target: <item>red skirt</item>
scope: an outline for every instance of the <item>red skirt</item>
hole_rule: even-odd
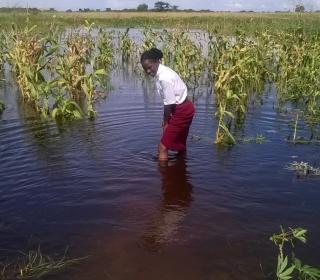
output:
[[[195,111],[194,107],[191,101],[187,101],[183,103],[178,105],[177,104],[174,112],[169,120],[168,125],[162,136],[161,142],[168,150],[181,151],[186,151],[186,142],[189,130]]]

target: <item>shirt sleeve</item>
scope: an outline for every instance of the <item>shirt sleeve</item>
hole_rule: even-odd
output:
[[[164,105],[167,105],[176,104],[176,100],[174,91],[174,87],[173,84],[167,81],[160,81],[161,89],[161,95],[163,98]]]

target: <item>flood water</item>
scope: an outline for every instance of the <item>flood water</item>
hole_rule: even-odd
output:
[[[263,106],[251,109],[241,133],[246,136],[265,135],[266,141],[261,144],[239,142],[235,147],[218,147],[212,143],[216,127],[213,96],[205,91],[194,96],[196,113],[190,132],[187,155],[180,158],[172,158],[167,165],[160,165],[155,159],[157,145],[161,135],[162,106],[160,98],[142,86],[142,78],[131,78],[115,72],[112,82],[113,88],[106,99],[96,104],[98,115],[94,121],[83,120],[70,123],[58,128],[54,122],[42,121],[25,107],[18,98],[16,86],[9,81],[1,85],[0,98],[8,105],[0,119],[0,262],[14,260],[23,251],[35,250],[40,246],[43,253],[53,256],[62,255],[68,246],[67,257],[88,257],[80,263],[46,279],[92,279],[96,280],[109,279],[117,280],[138,279],[184,280],[193,279],[255,279],[276,278],[269,275],[276,269],[277,249],[268,238],[273,234],[280,232],[280,225],[287,227],[303,227],[309,230],[306,245],[299,244],[296,248],[296,255],[305,263],[320,267],[320,177],[299,177],[292,171],[285,169],[286,165],[294,161],[304,161],[319,166],[319,146],[314,144],[308,145],[294,145],[284,141],[291,132],[288,124],[290,117],[279,113],[273,108],[274,100],[272,90],[266,90]]]

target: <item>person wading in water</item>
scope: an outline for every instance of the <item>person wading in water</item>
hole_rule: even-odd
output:
[[[162,51],[156,48],[153,48],[142,53],[140,62],[145,72],[149,75],[155,78],[156,87],[158,94],[162,97],[164,106],[163,123],[162,121],[163,134],[160,142],[158,148],[159,155],[158,156],[159,161],[168,161],[168,150],[178,151],[176,152],[181,153],[186,152],[186,142],[189,130],[195,111],[193,104],[187,97],[187,88],[185,84],[177,73],[165,65],[161,64],[161,60],[163,57]]]

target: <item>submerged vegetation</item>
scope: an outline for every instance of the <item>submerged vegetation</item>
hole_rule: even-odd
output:
[[[19,258],[15,261],[11,263],[0,263],[0,276],[2,280],[11,279],[39,279],[45,276],[59,272],[72,265],[76,264],[85,259],[86,258],[71,258],[67,257],[65,252],[63,256],[59,258],[52,258],[51,256],[45,255],[41,252],[40,248],[36,249],[38,250],[33,250],[26,253],[21,252]]]
[[[252,135],[252,137],[248,136],[249,137],[245,137],[241,140],[245,143],[252,143],[261,144],[266,141],[266,137],[261,134],[257,134],[257,135],[253,137]]]

